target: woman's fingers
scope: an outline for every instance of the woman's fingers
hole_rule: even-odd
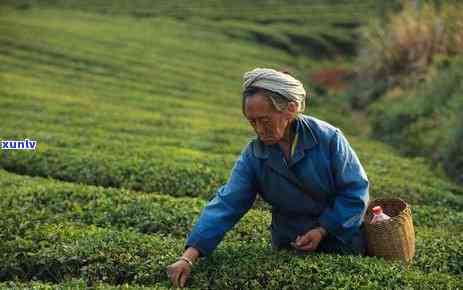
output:
[[[173,273],[171,277],[169,278],[171,278],[171,282],[174,288],[175,287],[176,289],[177,285],[178,275],[175,273]]]
[[[311,242],[311,236],[307,234],[303,235],[299,240],[296,240],[296,245],[299,247],[301,247],[305,245],[310,242]]]
[[[172,284],[172,287],[176,288],[181,287],[182,289],[185,285],[191,270],[189,265],[182,261],[177,261],[177,262],[167,267],[167,273],[170,280]]]
[[[181,274],[180,279],[180,286],[182,289],[185,285],[186,281],[188,277],[188,275],[187,271],[183,271]]]
[[[300,247],[298,247],[298,249],[306,251],[310,251],[315,250],[315,243],[314,241],[310,241],[310,242]]]
[[[178,287],[179,283],[178,284],[179,277],[181,273],[182,272],[177,271],[173,271],[172,273],[171,271],[170,278],[171,282],[175,288]]]

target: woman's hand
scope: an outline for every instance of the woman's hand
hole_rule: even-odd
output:
[[[183,260],[180,260],[172,264],[167,267],[167,273],[171,281],[174,288],[177,288],[179,285],[182,289],[184,287],[187,280],[191,272],[191,265],[187,262]]]
[[[308,251],[312,251],[316,250],[320,242],[324,237],[327,234],[325,229],[321,227],[319,227],[309,231],[305,234],[302,236],[297,236],[297,238],[295,242],[291,242],[292,246],[299,250]]]
[[[184,287],[189,276],[191,272],[191,267],[190,263],[185,260],[180,259],[176,262],[172,264],[167,267],[167,273],[173,285],[176,289],[179,285],[182,289]],[[194,264],[199,256],[200,252],[196,248],[192,247],[188,247],[188,249],[183,253],[182,257],[188,260]]]

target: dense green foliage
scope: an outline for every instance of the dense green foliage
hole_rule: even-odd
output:
[[[426,282],[431,287],[452,289],[462,281],[460,276],[435,272],[427,273],[414,268],[406,270],[401,264],[389,263],[373,258],[344,257],[336,255],[309,254],[302,256],[296,255],[288,250],[275,253],[268,246],[266,241],[249,243],[241,241],[237,242],[224,242],[220,249],[205,263],[201,263],[193,270],[192,287],[203,289],[207,288],[220,289],[228,288],[253,289],[259,288],[270,289],[280,289],[283,285],[295,289],[314,286],[334,287],[341,285],[349,289],[380,287],[411,287],[420,282]],[[51,225],[42,227],[30,232],[25,238],[7,252],[14,251],[26,264],[21,265],[8,260],[16,275],[30,277],[50,281],[61,281],[66,277],[81,276],[91,283],[96,280],[112,284],[127,282],[144,285],[159,284],[167,287],[164,264],[174,260],[181,248],[176,241],[167,237],[143,236],[127,230],[115,232],[110,230],[70,225]],[[40,240],[40,245],[29,241]],[[32,251],[34,255],[28,255],[26,251]],[[54,245],[51,251],[48,242]],[[425,268],[430,261],[424,261]],[[240,265],[234,268],[230,264]]]
[[[185,233],[205,203],[201,198],[175,198],[153,193],[149,194],[97,187],[78,185],[39,178],[21,177],[2,171],[0,178],[2,199],[0,206],[2,211],[1,278],[11,280],[25,280],[34,279],[58,283],[73,277],[80,277],[91,284],[101,282],[112,284],[132,283],[146,285],[160,284],[167,287],[164,266],[178,255],[184,244]],[[407,270],[396,264],[386,263],[376,258],[361,258],[314,254],[299,258],[289,251],[270,253],[268,228],[270,213],[265,210],[252,209],[225,238],[215,253],[199,263],[192,278],[192,287],[249,287],[278,288],[286,283],[285,279],[292,279],[293,287],[305,285],[339,285],[346,282],[350,289],[359,286],[369,286],[392,287],[392,277],[396,283],[412,286],[418,279],[427,279],[437,287],[440,283],[450,289],[461,280],[463,258],[460,250],[463,245],[461,220],[463,212],[451,211],[444,207],[412,205],[417,233],[417,255],[411,268]],[[372,276],[365,281],[366,273]],[[229,267],[233,264],[242,266]],[[211,279],[218,274],[218,279]],[[331,272],[335,274],[323,275]]]
[[[422,84],[413,92],[409,91],[383,98],[371,107],[371,114],[373,122],[373,132],[375,136],[392,144],[397,144],[397,148],[409,155],[422,155],[431,157],[436,162],[443,164],[449,174],[463,181],[463,156],[461,152],[463,141],[463,118],[461,114],[463,110],[463,87],[461,81],[463,77],[463,59],[455,59],[441,64],[437,69],[436,75],[433,80]]]
[[[241,9],[233,9],[224,1],[201,1],[184,8],[178,1],[111,1],[6,1],[0,7],[0,88],[1,140],[35,139],[39,143],[36,151],[0,151],[0,289],[84,289],[89,286],[99,289],[169,289],[166,266],[176,260],[183,250],[186,237],[206,203],[226,180],[236,158],[254,133],[240,113],[240,83],[243,72],[258,66],[289,68],[310,88],[308,73],[333,64],[332,58],[341,54],[349,59],[355,44],[356,27],[375,10],[371,1],[314,1],[310,4],[288,0],[285,5],[259,1],[260,7],[243,1],[233,3]],[[463,190],[431,169],[425,159],[400,157],[394,148],[362,137],[365,125],[349,112],[344,101],[328,96],[315,96],[310,100],[308,113],[334,124],[344,131],[365,167],[371,183],[371,197],[400,196],[411,204],[417,239],[417,254],[410,268],[376,258],[314,254],[298,255],[291,251],[273,252],[270,246],[269,226],[271,217],[268,206],[258,199],[254,206],[230,232],[212,255],[197,264],[187,285],[195,289],[393,289],[454,289],[462,285]]]
[[[463,182],[463,162],[461,151],[463,144],[463,119],[460,113],[463,108],[463,89],[461,85],[461,79],[463,75],[463,63],[461,56],[463,49],[463,11],[457,1],[441,2],[423,1],[418,8],[411,5],[405,5],[400,13],[391,15],[381,22],[375,21],[364,29],[363,48],[358,58],[358,77],[348,94],[354,107],[368,108],[373,125],[372,132],[374,137],[392,144],[403,153],[409,156],[426,156],[439,167],[443,167],[446,173],[459,182]]]

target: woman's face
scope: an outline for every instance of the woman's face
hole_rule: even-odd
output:
[[[291,119],[292,114],[288,112],[281,112],[275,109],[268,99],[260,94],[256,94],[256,95],[246,98],[245,109],[245,113],[246,117],[260,139],[263,143],[268,145],[280,142],[284,138],[285,131]]]

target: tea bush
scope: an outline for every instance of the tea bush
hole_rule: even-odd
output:
[[[20,281],[33,278],[56,283],[62,282],[72,277],[83,277],[90,285],[98,281],[118,285],[123,283],[168,286],[168,282],[165,272],[165,264],[174,261],[183,244],[168,237],[141,235],[128,230],[116,231],[89,226],[85,227],[69,224],[39,226],[30,231],[22,238],[2,244],[2,277]],[[391,263],[375,258],[318,254],[295,255],[291,250],[273,251],[266,240],[252,243],[237,241],[224,242],[207,260],[201,260],[193,270],[190,283],[193,288],[212,288],[269,289],[319,287],[334,287],[341,285],[347,289],[378,287],[391,288],[414,288],[417,282],[426,282],[429,288],[450,289],[461,283],[461,275],[454,275],[433,271],[428,274],[422,272],[423,266],[417,265],[408,270],[399,263]],[[424,266],[440,261],[443,257],[419,248],[428,259]],[[457,256],[448,261],[456,261],[455,267],[461,267],[461,260]],[[458,242],[451,242],[451,247],[459,248]],[[444,268],[441,264],[437,270]]]
[[[2,222],[1,267],[0,280],[14,280],[27,281],[31,279],[60,283],[71,278],[82,278],[90,284],[101,282],[117,285],[125,283],[133,284],[169,286],[167,278],[163,276],[166,264],[183,250],[186,236],[206,202],[201,198],[176,198],[154,193],[148,194],[124,190],[73,184],[46,179],[19,176],[2,171],[0,177]],[[214,253],[199,263],[192,277],[192,287],[208,287],[212,288],[233,287],[277,289],[286,283],[295,283],[301,287],[305,285],[340,285],[345,282],[348,288],[392,285],[381,279],[398,271],[403,274],[393,279],[408,286],[417,279],[430,279],[436,285],[446,279],[445,285],[453,285],[460,279],[463,260],[460,251],[463,239],[461,235],[463,212],[441,207],[411,204],[417,237],[417,254],[410,272],[396,265],[386,263],[376,258],[343,257],[334,255],[311,254],[306,258],[300,258],[289,251],[271,253],[269,229],[270,213],[264,209],[251,209],[226,236]],[[372,275],[366,282],[361,273]],[[334,271],[335,275],[324,275]],[[297,278],[306,275],[304,279]]]
[[[4,231],[0,235],[4,239],[12,239],[16,236],[20,236],[29,228],[34,227],[41,223],[57,223],[67,221],[77,223],[122,229],[130,228],[144,234],[168,234],[178,237],[185,237],[206,203],[203,199],[191,198],[175,198],[156,193],[150,193],[132,192],[120,189],[108,189],[101,187],[82,186],[38,178],[34,179],[17,176],[0,171],[0,193],[2,197],[0,205],[4,217],[0,223]],[[236,240],[244,239],[251,240],[268,235],[267,227],[270,223],[270,214],[264,209],[252,209],[241,221],[229,237]]]
[[[87,282],[83,279],[71,279],[71,280],[63,282],[59,284],[48,283],[36,281],[37,282],[14,282],[12,281],[0,283],[0,289],[19,290],[27,290],[31,289],[36,290],[54,290],[58,289],[67,290],[79,290],[88,289]],[[128,284],[128,283],[119,286],[106,284],[107,283],[96,283],[92,285],[92,289],[101,290],[117,289],[132,290],[161,290],[170,289],[169,287],[159,286],[154,285],[148,286]]]

